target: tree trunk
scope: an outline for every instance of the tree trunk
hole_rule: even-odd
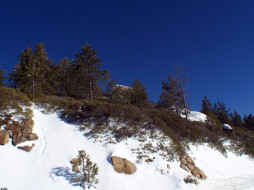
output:
[[[35,78],[34,73],[35,67],[34,69],[35,66],[33,62],[32,78],[32,89],[33,99],[34,97],[35,91],[34,87],[35,89]]]
[[[91,100],[93,100],[93,96],[92,87],[92,81],[90,67],[89,63],[87,64],[89,65],[88,68],[89,66],[88,71],[89,85],[90,99]]]
[[[180,88],[183,98],[183,102],[184,110],[186,116],[186,120],[188,117],[188,113],[186,101],[185,94],[185,92],[182,86]]]

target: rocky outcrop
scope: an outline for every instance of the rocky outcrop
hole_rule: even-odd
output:
[[[34,146],[35,145],[31,146],[18,146],[18,148],[27,152],[30,152],[31,150]]]
[[[26,119],[24,119],[21,124],[19,122],[15,121],[14,121],[6,126],[6,129],[9,130],[10,130],[10,135],[12,139],[12,143],[15,147],[18,144],[23,143],[21,142],[36,140],[38,139],[38,136],[36,134],[32,133],[33,129],[33,124]]]
[[[0,131],[0,145],[4,145],[8,143],[9,141],[9,131],[5,130],[1,130],[3,131]]]
[[[192,175],[200,179],[204,179],[203,180],[207,178],[207,177],[204,172],[197,167],[196,168],[195,163],[191,157],[187,154],[181,159],[181,163],[180,167],[185,170],[189,172],[191,172]]]
[[[124,158],[116,157],[118,156],[115,156],[111,157],[111,160],[113,164],[114,168],[115,171],[119,173],[132,174],[136,171],[136,165],[130,161]]]

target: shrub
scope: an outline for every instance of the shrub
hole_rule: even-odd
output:
[[[72,167],[72,169],[75,173],[76,174],[72,181],[75,183],[77,183],[84,189],[88,188],[89,189],[92,187],[96,188],[95,184],[96,185],[99,182],[97,178],[96,177],[98,174],[98,169],[97,164],[92,162],[88,154],[83,150],[81,150],[80,152],[79,150],[79,155],[71,161]]]

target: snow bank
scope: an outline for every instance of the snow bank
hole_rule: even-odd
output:
[[[190,111],[189,115],[188,116],[188,120],[193,121],[205,122],[207,118],[208,117],[204,114],[200,112],[194,111]]]

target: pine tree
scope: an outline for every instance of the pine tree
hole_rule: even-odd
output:
[[[69,84],[71,80],[71,76],[69,75],[70,67],[71,64],[68,58],[63,58],[65,59],[60,60],[59,64],[57,66],[57,80],[56,78],[57,84],[57,94],[60,95],[67,95],[68,93],[68,84]]]
[[[37,44],[35,48],[35,60],[36,64],[39,69],[39,71],[36,83],[37,83],[37,88],[42,92],[45,94],[53,94],[56,87],[56,77],[55,79],[56,73],[56,66],[53,60],[48,58],[47,56],[48,54],[46,50],[45,44],[42,42],[38,44]]]
[[[190,106],[187,100],[189,98],[189,94],[188,96],[186,89],[187,87],[186,82],[187,84],[186,80],[187,81],[186,75],[184,71],[184,67],[180,66],[182,65],[177,64],[174,66],[174,70],[176,77],[176,78],[180,92],[180,94],[182,101],[183,109],[181,110],[183,110],[187,120],[189,112],[190,109]]]
[[[146,91],[146,87],[142,84],[141,83],[139,79],[136,79],[134,83],[132,84],[131,99],[131,104],[138,105],[145,105],[143,104],[147,103],[148,95]]]
[[[113,96],[113,93],[115,89],[117,83],[117,79],[112,80],[111,77],[110,75],[110,77],[107,81],[105,86],[106,88],[104,95],[106,97],[107,97],[108,100],[111,101]]]
[[[213,110],[212,105],[209,100],[208,100],[206,96],[205,96],[203,100],[202,101],[202,107],[201,112],[209,116],[210,114]]]
[[[243,123],[241,116],[240,114],[239,116],[239,114],[235,109],[234,112],[230,114],[231,119],[233,126],[242,127]]]
[[[249,114],[247,117],[245,114],[243,121],[244,119],[244,127],[248,128],[249,129],[254,130],[254,116],[251,115],[253,114]]]
[[[88,188],[89,189],[92,187],[96,188],[96,186],[94,186],[98,183],[98,179],[96,177],[98,174],[98,169],[97,164],[92,162],[88,154],[83,150],[81,150],[80,152],[79,150],[79,155],[71,161],[72,167],[72,169],[75,173],[76,174],[72,181],[75,183],[77,183],[84,189]]]
[[[5,77],[4,76],[4,72],[3,69],[2,71],[0,67],[0,87],[3,87],[5,85],[4,82]]]
[[[172,111],[176,111],[177,114],[180,115],[182,110],[184,109],[183,99],[178,83],[176,79],[175,80],[171,74],[170,74],[167,82],[162,81],[162,87],[163,91],[160,97],[159,104],[160,106],[165,107]]]
[[[107,70],[101,70],[100,68],[103,64],[99,58],[97,56],[98,51],[93,49],[91,45],[87,42],[82,48],[81,52],[77,53],[74,54],[75,58],[73,62],[73,71],[75,75],[76,81],[77,83],[78,81],[79,86],[77,94],[82,98],[90,97],[88,98],[91,100],[95,99],[93,98],[99,98],[97,97],[102,96],[102,86],[98,83],[105,81],[107,81],[109,77],[109,71]]]
[[[221,123],[226,124],[230,124],[229,113],[230,109],[227,109],[224,103],[223,103],[219,101],[218,100],[217,105],[215,102],[213,108],[213,112],[215,113],[217,117],[220,121]]]
[[[24,51],[22,51],[19,57],[19,62],[15,67],[13,71],[9,74],[9,79],[12,83],[13,87],[20,89],[23,93],[24,92],[28,94],[32,94],[34,97],[35,91],[36,85],[37,85],[36,81],[38,74],[38,69],[35,64],[35,56],[33,51],[31,47],[29,47]]]

